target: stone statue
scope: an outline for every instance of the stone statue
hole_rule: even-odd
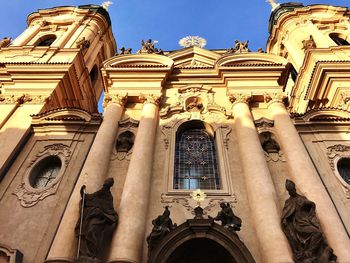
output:
[[[160,49],[155,48],[153,42],[152,44],[152,39],[148,39],[147,41],[142,40],[141,43],[141,50],[140,50],[136,53],[141,54],[157,54],[162,55],[164,54],[162,50]]]
[[[303,47],[303,48],[305,51],[309,49],[313,49],[316,48],[316,44],[314,40],[312,35],[311,34],[308,40],[304,40],[302,41]]]
[[[79,255],[78,262],[102,262],[104,259],[105,248],[111,240],[113,232],[118,222],[118,216],[113,206],[113,198],[110,189],[113,186],[114,182],[113,178],[107,178],[104,183],[102,188],[94,193],[90,194],[85,193],[85,185],[82,186],[80,193],[81,193],[83,205],[81,205],[80,217],[76,225],[75,231],[76,235],[80,240]]]
[[[197,97],[194,97],[190,99],[187,106],[186,107],[187,110],[190,111],[201,111],[203,108],[203,104],[201,103]]]
[[[234,48],[231,48],[227,50],[226,54],[244,53],[247,53],[251,51],[248,49],[248,45],[249,41],[242,42],[238,40],[235,40],[235,44]]]
[[[285,203],[282,214],[282,228],[287,238],[292,249],[294,261],[297,263],[335,263],[337,258],[333,253],[333,250],[329,246],[322,232],[319,222],[317,218],[315,209],[316,209],[315,203],[302,196],[297,193],[294,182],[287,179],[286,182],[286,188],[290,196]]]
[[[158,243],[172,230],[177,227],[177,225],[173,223],[170,217],[170,212],[168,208],[168,206],[166,206],[164,211],[162,215],[159,215],[156,219],[152,220],[153,227],[151,232],[147,239],[148,246],[149,252],[154,248],[155,248]]]
[[[84,38],[86,37],[82,37],[78,39],[76,43],[77,48],[82,49],[82,50],[86,49],[90,47],[90,40],[86,39]]]
[[[0,42],[0,48],[8,47],[10,44],[12,40],[12,38],[4,37]]]
[[[120,49],[120,54],[119,55],[131,54],[132,48],[125,49],[127,48],[123,47],[121,48]]]
[[[269,132],[265,132],[261,135],[263,135],[263,140],[262,147],[266,153],[278,153],[280,151],[280,147],[276,141],[271,137],[271,133]]]
[[[229,203],[226,203],[226,205],[224,202],[220,203],[221,211],[219,211],[216,217],[211,219],[218,221],[221,221],[222,226],[223,226],[229,230],[232,231],[240,231],[242,220],[234,214],[232,209]]]

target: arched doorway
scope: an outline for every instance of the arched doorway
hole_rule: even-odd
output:
[[[205,238],[196,238],[188,241],[176,248],[176,250],[172,253],[166,263],[237,263],[227,250],[213,240]]]
[[[154,248],[149,255],[148,263],[255,263],[254,259],[247,248],[235,233],[231,232],[222,226],[215,223],[211,220],[207,219],[190,219],[173,230]]]

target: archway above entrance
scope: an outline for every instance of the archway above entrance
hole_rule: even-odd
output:
[[[255,263],[254,259],[247,248],[236,233],[230,231],[222,226],[215,223],[211,220],[207,219],[190,219],[173,230],[163,239],[151,253],[149,256],[148,263]]]

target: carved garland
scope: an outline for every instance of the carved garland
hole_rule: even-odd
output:
[[[47,96],[37,95],[24,94],[20,95],[5,95],[0,93],[0,103],[7,104],[18,104],[20,105],[25,103],[36,104],[42,104],[47,101],[48,97]]]
[[[327,154],[330,166],[331,167],[342,186],[343,191],[345,192],[347,200],[348,199],[350,199],[350,185],[347,184],[344,180],[339,173],[338,169],[336,169],[338,161],[343,158],[350,158],[350,146],[338,144],[337,145],[331,146],[327,148]]]
[[[22,178],[21,184],[14,190],[13,194],[17,196],[20,202],[23,207],[29,207],[33,206],[48,196],[56,193],[63,175],[70,160],[71,155],[71,151],[69,147],[63,144],[53,144],[53,145],[44,146],[44,150],[40,151],[30,162],[27,167],[27,170]],[[35,172],[35,168],[37,164],[42,161],[46,158],[51,156],[56,156],[61,159],[62,165],[60,171],[56,178],[52,182],[49,186],[45,187],[37,188],[33,188],[30,184],[30,178]]]

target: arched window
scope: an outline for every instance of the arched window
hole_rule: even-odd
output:
[[[89,74],[92,85],[93,87],[98,79],[98,69],[97,65],[93,65],[95,66],[91,69],[90,74]]]
[[[37,45],[35,46],[51,46],[51,45],[56,39],[57,38],[56,35],[46,35],[48,36],[41,37]]]
[[[345,182],[350,185],[350,158],[343,158],[339,160],[337,164],[337,168],[339,173]]]
[[[179,127],[176,135],[175,152],[174,186],[174,189],[220,189],[220,182],[218,172],[218,166],[216,153],[216,149],[213,137],[206,128],[204,123],[200,121],[191,121],[183,124]]]
[[[332,40],[338,45],[350,45],[348,41],[339,36],[340,35],[336,33],[332,33],[329,35]]]

